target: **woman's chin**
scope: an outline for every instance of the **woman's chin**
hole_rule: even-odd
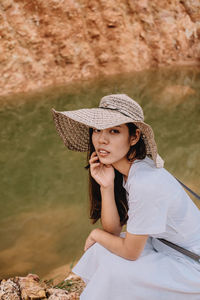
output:
[[[113,163],[110,159],[106,158],[101,158],[103,157],[99,158],[99,160],[102,164],[107,165],[111,165]]]

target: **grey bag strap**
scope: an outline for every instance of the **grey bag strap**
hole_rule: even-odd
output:
[[[200,196],[193,191],[178,179],[175,177],[178,182],[187,190],[199,200],[200,200]]]
[[[200,263],[200,255],[199,255],[188,250],[175,244],[164,239],[158,238],[156,238],[160,241],[170,247],[191,258],[196,261]],[[179,180],[175,177],[180,184],[191,193],[199,200],[200,200],[200,196],[198,195],[189,188]]]
[[[187,256],[200,263],[200,255],[194,253],[186,249],[175,244],[164,239],[158,238],[156,238],[160,241],[170,247],[174,249]]]

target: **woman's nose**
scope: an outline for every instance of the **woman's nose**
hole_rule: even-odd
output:
[[[106,132],[102,130],[100,133],[99,138],[99,143],[104,143],[104,144],[108,143],[108,137]]]

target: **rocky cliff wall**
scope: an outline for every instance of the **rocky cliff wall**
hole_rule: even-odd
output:
[[[161,65],[182,64],[200,64],[200,0],[85,0],[50,0],[46,1],[40,0],[0,0],[0,94],[4,95],[11,92],[26,91],[49,85],[61,84],[75,80],[94,77],[102,74],[106,75],[143,69]]]

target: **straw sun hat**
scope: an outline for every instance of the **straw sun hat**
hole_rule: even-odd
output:
[[[152,158],[157,168],[163,167],[164,162],[157,152],[157,146],[154,137],[153,128],[144,122],[144,116],[143,111],[139,104],[128,96],[124,94],[115,94],[104,96],[101,100],[98,108],[82,109],[71,111],[67,111],[59,112],[53,109],[52,108],[54,123],[55,121],[56,129],[63,140],[66,147],[71,150],[85,152],[89,150],[89,128],[105,129],[123,124],[132,122],[140,129],[147,149],[147,155]]]

